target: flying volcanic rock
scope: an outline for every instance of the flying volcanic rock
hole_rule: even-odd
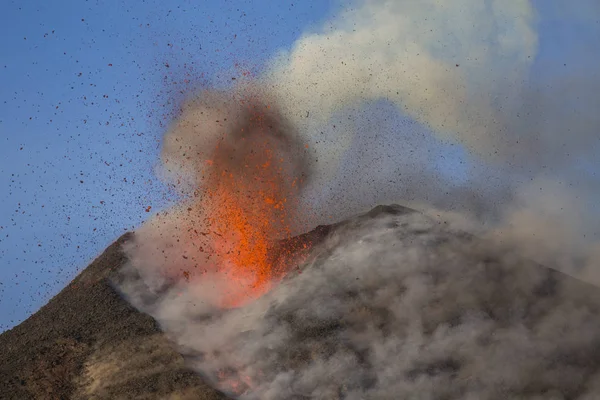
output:
[[[380,206],[365,214],[282,242],[271,248],[273,254],[300,254],[296,268],[289,268],[286,277],[257,299],[233,309],[203,305],[195,283],[183,278],[152,276],[154,286],[145,284],[148,277],[126,258],[137,248],[138,235],[124,235],[34,316],[0,336],[0,399],[218,399],[232,397],[248,399],[596,399],[600,394],[600,334],[600,292],[597,288],[526,260],[505,247],[456,231],[446,224],[400,206]],[[135,311],[119,293],[142,312]]]

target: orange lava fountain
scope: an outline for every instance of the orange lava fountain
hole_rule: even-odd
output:
[[[238,307],[263,295],[285,272],[273,262],[270,251],[274,240],[289,237],[296,217],[296,202],[300,179],[294,177],[294,163],[285,159],[286,151],[282,149],[287,140],[279,130],[281,126],[268,106],[249,102],[248,113],[238,130],[220,139],[208,162],[202,208],[206,211],[206,222],[210,229],[211,245],[217,264],[217,271],[227,276],[221,307]]]

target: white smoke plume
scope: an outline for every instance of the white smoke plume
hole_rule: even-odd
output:
[[[349,8],[327,24],[321,32],[306,35],[297,42],[291,51],[280,54],[272,63],[266,82],[270,83],[289,113],[302,125],[303,120],[313,128],[327,122],[334,113],[370,100],[385,99],[393,102],[401,112],[428,125],[441,134],[458,139],[472,150],[487,155],[491,147],[503,145],[502,124],[497,115],[500,106],[514,104],[537,50],[534,12],[529,0],[491,1],[464,0],[449,2],[435,0],[411,1],[369,0],[357,2],[356,7]],[[336,143],[351,139],[351,132],[336,133]],[[325,157],[330,157],[331,148],[327,148]]]
[[[538,51],[537,16],[531,0],[392,1],[364,0],[355,4],[275,57],[258,82],[241,83],[226,93],[206,92],[188,102],[166,135],[162,152],[163,172],[185,196],[181,204],[147,221],[126,248],[130,261],[118,286],[134,305],[153,316],[180,347],[190,365],[225,392],[246,399],[412,399],[592,399],[600,397],[598,353],[600,297],[596,288],[552,270],[557,269],[600,284],[600,242],[597,236],[598,216],[590,213],[600,185],[577,177],[581,167],[594,160],[598,150],[598,77],[592,73],[564,77],[550,88],[531,80],[530,69]],[[372,204],[391,201],[415,204],[429,216],[396,208],[387,213],[360,217],[338,228],[310,250],[307,261],[288,262],[286,279],[274,283],[262,297],[239,308],[223,309],[217,305],[231,280],[210,257],[204,237],[212,235],[206,222],[216,205],[207,208],[200,194],[207,184],[206,164],[215,145],[224,137],[234,150],[223,155],[225,171],[248,176],[235,155],[252,153],[253,145],[236,135],[239,130],[257,126],[240,102],[248,93],[258,96],[258,104],[272,123],[267,124],[288,175],[304,183],[283,188],[292,201],[294,233],[352,215]],[[432,139],[462,146],[469,152],[469,177],[457,185],[428,165]],[[414,136],[402,126],[393,130],[373,104],[383,100],[401,114],[431,129],[432,137]],[[191,278],[188,271],[203,271]]]

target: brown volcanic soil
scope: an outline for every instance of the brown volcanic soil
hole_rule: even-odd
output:
[[[161,332],[158,326],[152,318],[135,310],[111,287],[110,280],[125,260],[120,246],[133,236],[129,233],[124,235],[109,247],[67,287],[31,317],[16,327],[0,335],[0,399],[225,399],[225,396],[208,386],[200,377],[185,366],[183,358]]]

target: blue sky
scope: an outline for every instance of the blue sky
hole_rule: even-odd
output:
[[[149,214],[144,211],[149,206],[156,210],[173,202],[171,194],[153,175],[161,137],[181,91],[199,85],[221,85],[245,70],[256,72],[279,48],[287,48],[307,29],[320,23],[336,12],[339,3],[321,0],[304,0],[300,2],[244,1],[60,1],[11,1],[4,2],[0,20],[0,149],[0,180],[3,190],[0,202],[0,331],[18,324],[60,290],[83,267],[118,236],[140,224]],[[586,26],[559,18],[562,11],[551,2],[534,1],[540,13],[540,52],[534,71],[550,77],[574,65],[592,67],[600,61],[599,18],[584,12]],[[460,146],[437,146],[439,155],[432,162],[460,183],[465,180],[467,158]],[[593,0],[577,0],[584,4],[594,12]]]

